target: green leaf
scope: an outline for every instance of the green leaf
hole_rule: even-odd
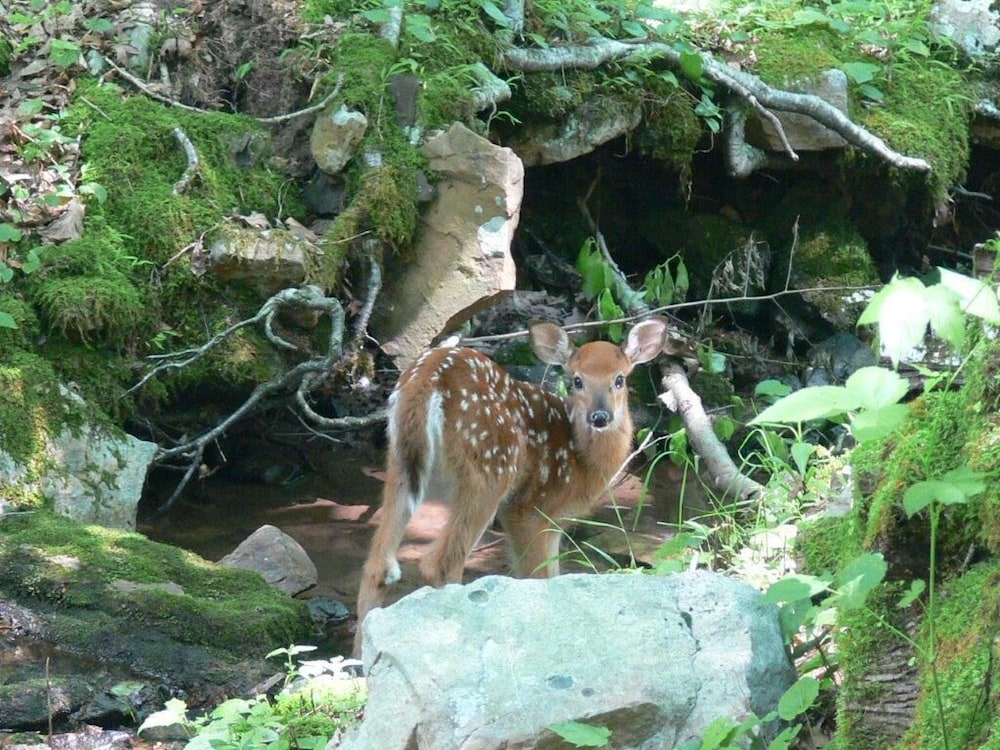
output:
[[[909,389],[909,382],[897,373],[884,367],[869,366],[858,369],[850,376],[844,386],[850,395],[857,400],[860,407],[867,409],[876,409],[886,406],[897,404],[907,393]]]
[[[18,329],[18,326],[14,318],[8,313],[0,311],[0,328]]]
[[[901,277],[897,275],[875,295],[858,320],[859,324],[877,324],[882,345],[895,366],[899,359],[923,341],[930,319],[925,300],[925,287],[918,279]]]
[[[4,262],[0,261],[0,282],[5,283],[9,282],[13,279],[14,275],[14,270]]]
[[[959,307],[960,298],[956,293],[940,284],[936,284],[925,289],[925,299],[931,327],[934,332],[956,349],[960,349],[963,343],[965,334],[965,317]]]
[[[799,678],[781,697],[778,704],[778,714],[784,721],[790,721],[804,713],[812,706],[819,694],[820,682],[812,677],[807,675]]]
[[[863,84],[859,86],[858,91],[860,95],[874,102],[882,102],[885,98],[885,94],[878,88],[870,84]]]
[[[510,25],[510,21],[497,5],[490,0],[479,0],[479,4],[481,8],[496,24],[502,28],[508,28]]]
[[[790,574],[783,577],[770,586],[763,595],[763,601],[771,603],[791,603],[811,598],[816,595],[827,590],[829,585],[817,577],[803,574]]]
[[[942,268],[938,268],[941,284],[959,296],[959,308],[969,314],[980,318],[994,324],[1000,324],[1000,304],[998,300],[996,291],[982,281]]]
[[[188,726],[190,723],[186,716],[187,706],[183,701],[175,698],[171,698],[166,701],[163,710],[150,714],[143,722],[137,730],[137,734],[141,734],[144,730],[157,727],[170,726],[177,724]]]
[[[899,428],[905,420],[909,413],[909,407],[904,404],[891,404],[880,408],[861,411],[852,418],[850,425],[851,434],[859,442],[871,441],[881,439],[891,434]]]
[[[18,113],[27,116],[32,116],[41,113],[44,107],[44,101],[39,98],[32,98],[30,99],[26,99],[19,103],[18,108]]]
[[[946,473],[942,479],[960,488],[967,498],[973,497],[981,493],[986,490],[985,480],[988,475],[984,473],[974,471],[966,466],[961,466]]]
[[[78,192],[82,195],[91,195],[95,197],[99,204],[103,205],[106,201],[108,196],[107,191],[101,183],[89,182],[79,186]]]
[[[612,732],[607,727],[594,726],[579,722],[571,721],[547,725],[547,728],[564,740],[577,747],[606,747],[609,743]]]
[[[0,225],[0,242],[19,242],[22,238],[22,233],[17,227],[9,223],[3,222]]]
[[[788,750],[802,729],[801,723],[796,725],[785,727],[767,746],[768,750]]]
[[[858,609],[864,606],[867,595],[884,579],[887,569],[887,565],[881,553],[865,553],[851,560],[835,577],[833,585],[836,606],[842,611],[848,611]]]
[[[774,398],[776,399],[786,396],[792,392],[791,386],[781,381],[773,379],[770,379],[759,382],[754,391],[754,397]]]
[[[431,26],[431,19],[427,14],[411,13],[406,16],[406,31],[420,42],[427,43],[434,42],[437,38]]]
[[[702,733],[702,741],[700,746],[701,750],[717,750],[720,748],[728,747],[735,738],[738,732],[739,726],[732,718],[725,716],[719,716],[708,725]]]
[[[926,587],[925,581],[921,579],[915,579],[911,581],[910,589],[900,600],[896,605],[897,608],[904,609],[908,608],[922,594]]]
[[[819,386],[804,388],[794,392],[767,408],[753,419],[749,425],[772,423],[795,424],[812,420],[830,418],[857,409],[860,405],[856,397],[848,392],[846,388],[839,386]]]
[[[698,81],[702,78],[704,64],[701,55],[696,52],[681,51],[679,59],[679,64],[682,72],[690,79],[694,81]]]
[[[851,81],[856,84],[865,84],[871,82],[875,77],[877,73],[881,70],[881,66],[875,64],[863,62],[850,62],[841,64],[841,68]]]
[[[629,20],[623,20],[621,25],[623,30],[632,37],[641,39],[647,37],[647,30],[645,26],[637,21]]]
[[[361,14],[366,20],[376,24],[386,24],[390,19],[390,11],[386,8],[376,8],[363,11]]]
[[[76,63],[81,53],[79,45],[73,41],[60,39],[52,39],[50,45],[49,59],[58,66],[64,68]]]
[[[797,469],[802,476],[805,475],[809,457],[812,455],[816,448],[812,443],[802,442],[796,442],[791,446],[790,453]]]

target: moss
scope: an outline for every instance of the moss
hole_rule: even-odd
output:
[[[339,39],[331,57],[331,68],[344,74],[340,98],[349,108],[360,110],[368,116],[370,121],[394,119],[391,100],[386,94],[387,79],[391,68],[397,58],[397,52],[387,40],[373,34],[349,33]]]
[[[80,426],[88,415],[83,409],[73,410],[59,392],[59,380],[51,364],[37,354],[16,350],[5,356],[0,365],[0,447],[18,463],[26,464],[29,474],[47,459],[45,453],[46,437],[61,431],[63,426]]]
[[[690,175],[691,161],[705,132],[702,120],[695,114],[690,96],[683,89],[654,81],[651,96],[644,104],[645,116],[635,136],[635,145],[640,152],[674,167],[681,173],[682,181],[687,181]]]
[[[100,636],[103,628],[166,638],[178,644],[208,646],[240,658],[304,640],[309,635],[304,603],[287,597],[269,586],[254,572],[223,568],[180,549],[147,540],[138,534],[79,524],[43,511],[29,516],[5,519],[0,540],[0,590],[23,601],[34,602],[70,616],[60,637],[73,639],[59,644],[71,649]],[[174,584],[184,591],[156,587],[148,584]]]
[[[959,748],[1000,747],[1000,728],[994,719],[1000,711],[1000,691],[993,676],[994,666],[1000,653],[1000,565],[992,562],[974,567],[958,578],[944,585],[936,618],[936,669],[943,710],[939,709],[929,664],[923,664],[921,674],[921,696],[912,728],[899,743],[898,748],[938,748],[943,746],[943,733],[947,733],[950,747]],[[925,616],[919,638],[925,644],[929,635],[930,618]]]
[[[15,323],[15,328],[0,327],[0,355],[5,355],[19,349],[28,351],[41,334],[41,325],[33,308],[21,298],[12,294],[0,293],[0,311],[12,317]]]
[[[10,64],[13,57],[14,49],[12,42],[4,36],[0,36],[0,78],[4,78],[10,74]]]
[[[93,179],[110,188],[103,212],[109,225],[129,237],[136,254],[141,260],[163,262],[219,221],[219,216],[230,212],[249,213],[255,210],[273,217],[281,211],[303,217],[297,194],[286,185],[286,180],[259,162],[246,169],[237,163],[232,144],[247,134],[257,139],[266,139],[266,133],[252,118],[224,113],[192,113],[162,105],[146,97],[124,98],[115,88],[82,78],[66,120],[67,130],[77,126],[86,132],[82,152]],[[195,146],[200,158],[199,173],[187,190],[176,195],[173,188],[188,167],[184,153],[172,133],[179,127]]]

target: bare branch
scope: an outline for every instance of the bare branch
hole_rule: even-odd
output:
[[[193,144],[184,132],[180,127],[176,127],[171,131],[175,139],[179,142],[183,149],[187,160],[188,166],[180,179],[175,184],[173,190],[173,195],[177,196],[185,193],[192,181],[199,173],[200,169],[200,161],[196,150]]]

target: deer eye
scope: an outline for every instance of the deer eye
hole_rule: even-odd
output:
[[[619,390],[623,388],[625,384],[625,378],[623,374],[618,374],[614,381],[614,387]]]
[[[578,390],[582,390],[584,387],[584,383],[582,377],[578,375],[573,377],[573,387]]]

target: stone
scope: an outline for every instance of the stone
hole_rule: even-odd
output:
[[[932,7],[929,18],[933,31],[951,40],[969,57],[976,58],[997,52],[1000,47],[1000,14],[993,0],[937,0]]]
[[[342,105],[335,111],[332,106],[322,113],[316,120],[310,137],[310,149],[317,166],[324,172],[331,175],[337,175],[353,157],[367,130],[368,121],[363,113],[349,110]]]
[[[738,719],[769,712],[797,677],[781,637],[777,607],[764,603],[758,590],[718,574],[698,571],[669,576],[633,575],[566,575],[547,580],[522,580],[493,576],[469,584],[420,589],[392,606],[371,611],[364,622],[363,651],[369,696],[363,725],[342,744],[342,750],[419,748],[423,750],[562,747],[547,725],[574,720],[611,728],[615,748],[668,749],[699,738],[712,721],[724,715]]]
[[[228,282],[236,282],[257,290],[263,295],[269,296],[287,288],[300,286],[306,282],[308,256],[318,252],[317,248],[309,242],[284,229],[259,229],[228,224],[224,224],[219,230],[205,253],[196,255],[194,262],[199,269],[212,274]]]
[[[436,195],[423,214],[421,231],[414,247],[398,265],[389,267],[370,329],[400,367],[417,357],[439,334],[455,330],[476,313],[515,288],[516,270],[509,248],[520,217],[524,172],[522,163],[511,149],[498,147],[457,122],[447,131],[429,139],[422,149],[431,172],[436,176]]]
[[[318,569],[298,542],[272,525],[263,525],[246,539],[232,552],[221,559],[218,563],[226,567],[257,571],[270,585],[291,596],[316,586]]]
[[[775,111],[790,145],[796,151],[808,152],[843,148],[848,144],[841,136],[807,115],[795,113]],[[846,74],[838,69],[830,69],[811,77],[789,82],[784,88],[792,92],[815,95],[848,115],[848,80]],[[747,142],[771,151],[784,152],[785,149],[772,125],[755,113],[747,122]]]
[[[568,161],[591,152],[602,144],[626,134],[638,126],[642,118],[641,105],[614,100],[608,97],[596,97],[583,104],[563,122],[555,124],[526,125],[520,130],[520,134],[512,143],[512,147],[526,166],[536,166]]]

